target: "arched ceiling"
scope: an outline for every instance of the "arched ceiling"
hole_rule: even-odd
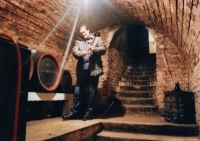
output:
[[[52,46],[57,46],[63,50],[69,41],[72,34],[74,25],[78,26],[84,23],[90,25],[91,31],[95,31],[111,26],[127,24],[137,24],[145,26],[154,30],[164,35],[174,42],[177,47],[181,49],[182,52],[187,54],[195,44],[200,42],[200,38],[199,34],[200,28],[200,0],[1,0],[0,7],[0,32],[8,33],[9,35],[14,36],[17,41],[25,44],[29,43],[38,45],[45,44]],[[74,38],[78,35],[77,28],[76,28]],[[79,12],[79,6],[80,8],[80,15]]]

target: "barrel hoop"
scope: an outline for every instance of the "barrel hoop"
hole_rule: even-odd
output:
[[[39,82],[42,82],[41,79],[39,76],[40,72],[39,74],[39,66],[41,61],[45,56],[48,57],[52,58],[56,63],[56,73],[58,74],[54,85],[50,87],[47,87],[42,83],[41,84],[43,88],[49,91],[52,91],[56,89],[59,84],[60,78],[60,73],[59,75],[60,71],[60,66],[58,65],[58,61],[57,60],[52,54],[48,53],[45,53],[41,55],[38,61],[37,66],[37,71]]]

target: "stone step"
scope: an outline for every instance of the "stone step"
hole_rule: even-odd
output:
[[[153,58],[154,57],[155,58],[156,57],[156,53],[150,53],[152,54],[147,53],[149,54],[143,53],[144,54],[140,53],[136,54],[137,53],[133,54],[134,58],[139,58],[152,57]]]
[[[189,136],[184,137],[176,136],[157,135],[142,134],[136,133],[132,133],[116,132],[107,131],[103,131],[98,134],[97,133],[96,141],[199,141],[199,137],[197,136],[190,136],[188,137]]]
[[[133,133],[145,134],[158,135],[162,135],[179,136],[198,136],[199,134],[199,130],[197,125],[195,124],[173,124],[167,123],[169,124],[164,123],[159,124],[155,123],[154,124],[140,123],[120,123],[108,122],[104,122],[103,125],[103,130],[106,131],[118,132]]]
[[[149,86],[154,85],[157,83],[155,81],[147,80],[133,80],[131,81],[119,81],[119,86],[125,86],[138,85],[148,85]]]
[[[152,92],[141,91],[135,92],[136,91],[132,92],[117,92],[116,95],[117,98],[123,97],[132,98],[130,97],[135,98],[145,98],[154,97],[152,96],[156,93],[152,91]]]
[[[130,62],[134,63],[138,61],[156,61],[156,58],[155,57],[145,56],[143,57],[139,57],[135,58]]]
[[[148,60],[136,60],[130,64],[132,65],[139,64],[137,65],[146,64],[154,64],[155,65],[156,64],[156,60],[148,59],[150,60],[146,59]]]
[[[151,72],[156,71],[156,68],[147,68],[143,69],[135,68],[130,69],[128,68],[127,67],[126,72],[131,72],[131,73],[145,71],[153,71]]]
[[[145,60],[136,60],[130,64],[132,65],[139,64],[139,65],[144,64],[155,64],[156,62],[156,60],[150,59],[149,60],[147,59]]]
[[[152,105],[156,103],[156,99],[150,98],[115,98],[114,101],[116,105],[123,104],[127,104],[128,105],[132,104],[137,105]]]
[[[156,90],[156,86],[144,85],[134,85],[130,86],[116,86],[120,88],[117,88],[117,90],[122,91],[155,91]]]
[[[155,63],[156,59],[155,57],[147,56],[142,57],[138,56],[139,57],[135,57],[131,62],[132,63],[142,62],[140,63],[147,61],[152,61],[153,62],[154,61]]]
[[[156,72],[154,71],[145,71],[143,70],[139,72],[128,72],[124,73],[124,77],[128,77],[139,76],[144,76],[149,75],[147,76],[152,75],[156,75]]]
[[[127,68],[130,69],[143,69],[152,68],[156,68],[156,65],[154,64],[134,64],[132,65],[128,65]]]
[[[147,80],[156,81],[156,75],[138,75],[138,76],[124,77],[123,76],[121,80],[123,81],[127,81],[140,80]]]
[[[134,57],[133,61],[136,60],[134,61],[143,60],[149,59],[147,60],[152,59],[156,60],[154,59],[156,59],[156,55],[150,54],[144,54],[146,55],[139,54],[141,55],[136,56],[138,55],[134,55]]]
[[[150,58],[154,58],[155,59],[156,58],[156,54],[151,54],[147,53],[149,54],[145,54],[141,53],[143,54],[139,53],[137,54],[133,54],[133,58],[132,56],[133,60],[140,59]]]
[[[118,115],[127,114],[145,114],[149,115],[156,114],[157,112],[158,107],[157,106],[149,105],[128,105],[122,104],[124,105],[112,105],[109,109],[107,113],[108,114],[120,114]]]

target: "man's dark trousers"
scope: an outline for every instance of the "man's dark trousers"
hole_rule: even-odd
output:
[[[91,115],[94,109],[96,96],[97,94],[97,89],[99,78],[99,76],[90,76],[90,72],[89,70],[85,70],[84,72],[84,76],[82,77],[77,77],[76,85],[75,88],[74,93],[74,97],[73,104],[71,109],[70,114],[87,114]],[[86,103],[87,101],[86,112],[83,108]],[[86,89],[88,93],[88,98],[86,102],[85,97],[87,96]]]

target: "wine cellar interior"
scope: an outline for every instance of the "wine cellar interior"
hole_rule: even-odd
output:
[[[6,141],[15,140],[19,141],[48,140],[88,140],[92,141],[121,140],[178,140],[183,141],[188,140],[199,141],[200,117],[200,48],[200,0],[55,0],[1,0],[0,5],[0,140]],[[88,25],[92,34],[99,32],[102,40],[107,48],[106,54],[101,57],[103,61],[104,74],[99,77],[98,92],[95,105],[94,118],[90,121],[75,120],[63,121],[61,117],[69,113],[73,100],[74,87],[76,82],[76,65],[77,61],[72,54],[72,49],[79,36],[79,27],[84,24]]]

